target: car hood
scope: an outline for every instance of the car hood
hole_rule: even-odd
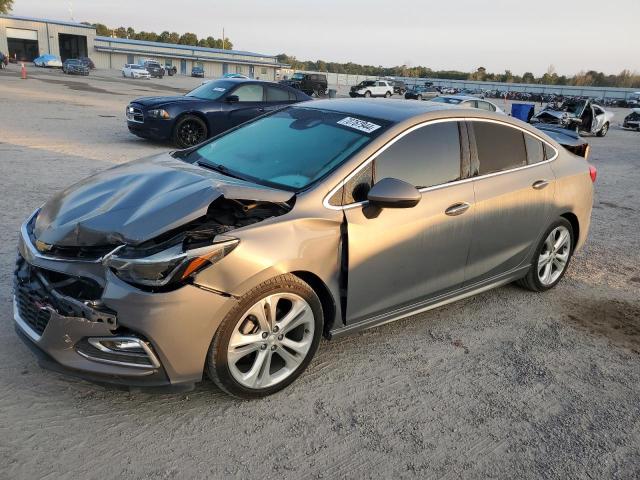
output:
[[[561,119],[564,117],[572,117],[576,116],[572,114],[567,112],[549,109],[545,109],[535,115],[536,118],[542,116],[542,117],[547,116],[553,117],[557,119]]]
[[[135,100],[130,103],[134,103],[139,104],[145,107],[165,105],[177,103],[182,102],[193,102],[201,100],[195,97],[181,96],[153,96],[151,97],[142,97]]]
[[[278,190],[233,178],[177,159],[168,153],[138,160],[112,168],[87,178],[59,193],[43,205],[36,219],[33,231],[36,240],[58,246],[102,246],[118,244],[137,245],[204,216],[212,202],[219,198],[284,203],[294,195],[290,192]]]

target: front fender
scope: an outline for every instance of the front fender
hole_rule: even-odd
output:
[[[194,282],[198,285],[239,297],[265,281],[281,274],[299,271],[311,272],[322,280],[335,300],[339,304],[339,283],[341,252],[340,237],[341,214],[336,212],[335,219],[313,218],[300,218],[259,224],[252,228],[242,229],[228,234],[240,239],[239,245],[224,259],[195,276]]]

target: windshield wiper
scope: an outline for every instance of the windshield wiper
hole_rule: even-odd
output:
[[[247,179],[235,173],[232,173],[228,168],[223,165],[218,164],[214,164],[206,162],[196,161],[196,165],[215,171],[222,173],[227,176],[238,179],[242,180],[247,181]]]

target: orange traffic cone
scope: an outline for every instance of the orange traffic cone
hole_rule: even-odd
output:
[[[23,62],[21,65],[21,78],[23,79],[27,79],[27,73],[26,68]]]

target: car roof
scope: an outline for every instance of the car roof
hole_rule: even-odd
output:
[[[315,100],[311,102],[303,102],[304,107],[314,108],[381,119],[397,123],[413,117],[420,116],[427,113],[460,108],[454,105],[442,104],[428,104],[425,102],[411,102],[400,99],[389,99],[385,100],[375,99],[348,99]]]

